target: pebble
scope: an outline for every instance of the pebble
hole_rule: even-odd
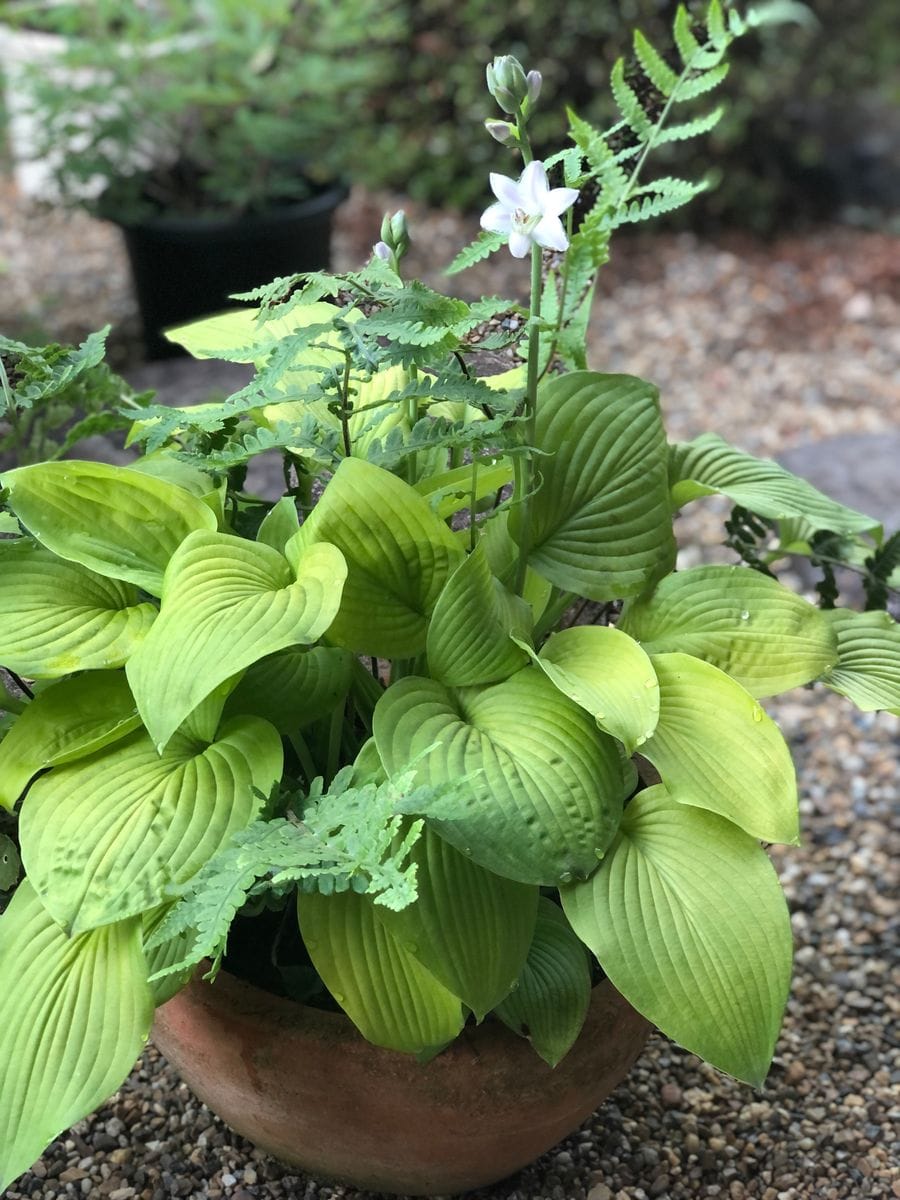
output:
[[[769,853],[784,883],[797,946],[792,992],[772,1072],[762,1094],[736,1083],[657,1035],[613,1096],[572,1138],[506,1183],[470,1194],[469,1200],[706,1200],[900,1200],[889,1144],[892,1092],[900,1082],[900,1059],[888,1040],[895,999],[888,985],[900,855],[896,718],[855,712],[847,702],[822,691],[799,690],[765,705],[779,719],[798,763],[804,841],[800,847],[773,847]],[[900,407],[900,241],[885,234],[835,227],[760,244],[732,235],[707,244],[688,234],[622,241],[601,279],[591,351],[594,368],[636,373],[660,385],[671,439],[684,439],[709,428],[755,453],[777,455],[785,448],[840,435],[896,432]],[[319,1183],[273,1162],[223,1126],[187,1089],[151,1046],[115,1098],[53,1145],[8,1191],[4,1200],[60,1200],[79,1195],[105,1200],[377,1200],[374,1193]],[[6,268],[0,299],[0,330],[13,337],[22,319],[64,339],[77,338],[111,318],[134,349],[135,310],[117,232],[78,214],[27,212],[0,180],[0,259]],[[414,243],[409,268],[427,267],[426,281],[443,286],[436,270],[474,233],[473,224],[407,205]],[[382,210],[399,208],[398,198],[356,194],[338,220],[335,267],[354,267],[368,254]],[[520,264],[500,254],[457,280],[474,294],[516,295],[527,285]],[[697,562],[716,560],[722,509],[711,501],[687,510],[678,525]]]

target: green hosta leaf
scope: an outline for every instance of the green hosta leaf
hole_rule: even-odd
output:
[[[799,842],[796,780],[790,752],[777,726],[748,692],[718,668],[685,654],[674,653],[650,656],[660,687],[660,716],[654,735],[641,747],[641,752],[657,769],[673,801],[700,807],[727,818],[751,835],[769,842],[795,843]]]
[[[473,495],[473,475],[471,463],[460,467],[427,476],[414,485],[416,491],[425,498],[436,515],[443,520],[461,510],[469,508]],[[496,493],[512,480],[512,465],[507,457],[498,460],[488,459],[480,460],[475,479],[474,497],[476,502]]]
[[[287,544],[300,528],[296,504],[292,496],[283,496],[265,516],[259,527],[256,540],[283,554]]]
[[[390,775],[415,762],[419,782],[436,783],[471,777],[466,794],[444,810],[440,798],[422,812],[448,841],[487,869],[521,882],[554,885],[562,879],[587,876],[595,867],[618,828],[623,799],[633,782],[613,740],[597,730],[594,721],[535,668],[526,668],[505,681],[489,687],[450,689],[433,680],[409,676],[392,685],[376,705],[373,728],[380,756]]]
[[[900,709],[900,626],[885,612],[859,613],[839,608],[823,613],[837,638],[838,652],[837,665],[823,676],[823,682],[830,688],[847,697],[862,711],[886,710],[891,711]]]
[[[663,787],[653,787],[638,794],[626,809],[619,837],[593,878],[562,891],[563,907],[575,931],[592,950],[615,987],[669,1037],[728,1073],[757,1087],[763,1084],[774,1049],[790,983],[792,939],[788,910],[771,863],[757,842],[717,815],[674,803]]]
[[[823,612],[767,576],[747,567],[729,566],[701,566],[666,576],[651,594],[628,602],[617,627],[637,639],[650,654],[681,651],[705,660],[731,676],[755,697],[764,697],[812,681],[833,665],[837,658],[834,635]]]
[[[11,890],[19,879],[21,867],[21,860],[16,846],[12,839],[4,834],[0,834],[0,892]]]
[[[518,547],[508,532],[509,510],[501,510],[483,523],[479,545],[484,547],[491,571],[509,590],[514,584],[518,560]],[[522,595],[532,610],[532,624],[536,623],[544,613],[553,594],[553,585],[529,567],[526,571]]]
[[[773,461],[756,458],[735,448],[714,434],[704,434],[690,442],[671,446],[670,477],[673,505],[677,508],[701,496],[719,493],[726,495],[735,503],[761,516],[772,519],[803,518],[815,530],[827,530],[847,534],[867,532],[879,535],[881,527],[877,521],[830,499],[806,481],[790,473]]]
[[[206,747],[180,733],[160,755],[147,734],[139,733],[95,755],[55,769],[35,782],[22,805],[20,827],[23,860],[28,874],[56,920],[75,933],[146,911],[171,898],[228,839],[254,819],[282,771],[282,748],[277,732],[263,720],[244,716],[224,725],[217,741]]]
[[[614,628],[599,626],[576,626],[552,635],[542,648],[536,662],[559,689],[593,716],[599,727],[622,742],[630,754],[653,734],[659,714],[659,687],[649,657],[632,638]]]
[[[537,1052],[551,1067],[555,1067],[569,1051],[580,1033],[590,1003],[591,977],[589,962],[583,946],[556,903],[541,897],[533,939],[524,968],[515,988],[495,1010],[497,1016],[514,1032],[529,1039]]]
[[[9,506],[38,541],[61,557],[79,563],[100,575],[133,583],[153,595],[161,595],[164,568],[179,545],[191,531],[216,529],[216,516],[203,501],[177,485],[132,469],[93,462],[59,461],[20,468],[3,475],[3,485],[10,490]]]
[[[409,420],[406,407],[393,397],[409,383],[409,372],[401,366],[394,366],[377,372],[368,380],[351,383],[354,395],[350,396],[354,410],[348,421],[352,454],[366,459],[370,446],[379,439],[383,439],[396,427],[409,431]]]
[[[598,601],[637,594],[674,559],[666,469],[667,449],[654,386],[632,376],[574,372],[541,385],[535,443],[548,453],[537,460],[541,484],[532,502],[531,567],[559,587]],[[521,505],[512,509],[508,523],[514,539],[521,541]]]
[[[312,326],[329,325],[337,317],[352,321],[360,318],[362,314],[356,312],[343,314],[332,304],[317,302],[297,306],[285,315],[258,320],[260,309],[256,307],[236,308],[171,329],[166,332],[167,339],[184,347],[194,357],[200,359],[214,358],[263,366],[274,344],[282,339]],[[306,350],[303,361],[309,356],[314,359],[317,351]],[[341,356],[334,354],[335,362]]]
[[[350,891],[326,896],[312,894],[298,896],[298,916],[301,933],[314,966],[334,998],[369,1042],[392,1049],[416,1054],[427,1053],[443,1047],[457,1035],[464,1022],[462,1004],[419,963],[381,921],[370,898]]]
[[[532,624],[531,609],[525,601],[509,592],[492,576],[483,545],[479,544],[450,577],[436,604],[428,631],[426,643],[430,675],[448,686],[459,686],[493,682],[507,678],[528,662],[528,655],[511,640],[511,635],[521,640],[529,638]]]
[[[5,1189],[36,1160],[55,1136],[94,1110],[117,1089],[130,1072],[148,1036],[153,1010],[140,938],[140,921],[133,919],[70,938],[52,921],[27,881],[20,886],[0,923],[0,992],[3,996],[3,1017],[0,1028],[0,1189]]]
[[[292,647],[260,660],[250,666],[225,703],[225,715],[252,714],[266,719],[282,734],[292,733],[328,714],[344,699],[349,690],[353,671],[354,655],[338,647],[312,647]]]
[[[329,639],[355,652],[387,657],[411,657],[425,649],[427,620],[451,572],[464,558],[453,534],[414,489],[390,473],[360,459],[344,459],[327,486],[324,495],[304,525],[298,537],[334,543],[346,557],[348,572],[340,609],[328,632]]]
[[[139,602],[135,587],[104,577],[58,557],[28,539],[0,543],[0,664],[29,678],[52,679],[75,671],[121,667],[146,635],[156,616],[155,606]]]
[[[141,724],[123,672],[96,671],[63,680],[41,691],[19,717],[0,745],[0,804],[11,809],[34,775],[46,768],[87,756],[130,733]]]
[[[167,571],[160,614],[144,643],[127,665],[128,678],[145,725],[158,745],[162,747],[191,712],[214,688],[262,657],[292,645],[313,643],[327,630],[337,610],[346,569],[340,552],[328,544],[313,544],[295,560],[295,571],[284,557],[268,546],[225,534],[200,532],[190,535],[175,554]]]
[[[379,907],[378,916],[401,946],[412,955],[454,995],[460,997],[480,1020],[509,992],[523,968],[534,929],[539,889],[491,874],[455,849],[436,833],[427,827],[411,853],[417,868],[418,897],[413,904],[395,913]]]

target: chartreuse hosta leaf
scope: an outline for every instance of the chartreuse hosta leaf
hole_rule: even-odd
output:
[[[128,1075],[148,1036],[154,1007],[146,976],[139,917],[69,938],[42,907],[29,881],[22,882],[0,922],[0,993],[4,997],[0,1033],[0,1191],[30,1167],[54,1137],[107,1100]]]
[[[424,1055],[442,1048],[458,1034],[464,1022],[463,1005],[410,953],[379,918],[372,898],[350,891],[328,895],[298,894],[298,918],[303,939],[315,968],[333,996],[368,1041],[390,1049]]]
[[[584,946],[573,931],[561,909],[549,899],[541,897],[534,935],[525,965],[515,988],[495,1009],[496,1015],[513,1031],[529,1039],[537,1053],[552,1067],[556,1066],[571,1048],[583,1026],[591,996],[591,976],[588,958]]]
[[[284,553],[287,544],[298,531],[300,527],[296,503],[292,496],[283,496],[268,512],[258,528],[256,540],[276,550],[280,553]]]
[[[175,550],[191,531],[216,529],[216,516],[203,500],[169,481],[123,467],[93,462],[59,461],[42,463],[7,472],[1,482],[10,490],[9,506],[38,541],[64,559],[74,561],[104,576],[129,582],[156,596],[161,594],[164,570]]]
[[[831,667],[837,660],[835,637],[826,617],[819,609],[760,572],[740,566],[701,566],[666,576],[649,595],[628,602],[617,627],[632,635],[649,653],[684,652],[705,660],[730,675],[755,697],[764,697],[809,682]]]
[[[224,715],[250,714],[263,717],[284,734],[295,732],[332,711],[346,696],[349,690],[353,671],[354,657],[350,652],[336,647],[292,647],[269,656],[250,666],[227,700]]]
[[[426,826],[410,857],[418,865],[417,882],[418,897],[413,904],[393,912],[379,905],[375,911],[399,944],[429,970],[446,988],[471,1008],[479,1020],[507,994],[522,971],[534,932],[539,889],[509,880],[483,869]]]
[[[91,757],[54,769],[35,782],[22,804],[20,823],[23,862],[30,879],[57,921],[75,933],[143,912],[172,897],[207,860],[256,817],[283,768],[280,736],[267,722],[253,717],[241,717],[224,724],[216,741],[208,745],[179,733],[161,754],[143,730]]]
[[[125,675],[119,671],[95,671],[64,679],[40,692],[17,719],[10,731],[0,744],[0,805],[11,809],[34,775],[46,768],[87,756],[130,733],[141,724]]]
[[[294,567],[271,547],[226,534],[198,532],[188,536],[173,557],[167,570],[160,614],[140,650],[127,662],[127,675],[143,721],[158,746],[163,746],[198,704],[220,684],[264,656],[293,645],[313,643],[325,632],[337,611],[346,570],[342,554],[332,545],[312,544],[296,558]]]
[[[324,302],[296,306],[284,316],[271,317],[262,322],[258,320],[260,309],[255,307],[236,308],[173,328],[166,332],[167,339],[184,347],[194,357],[200,359],[223,359],[227,361],[251,363],[259,367],[264,365],[274,344],[305,328],[321,325],[330,325],[337,315],[350,324],[363,316],[358,310],[342,313],[334,305]],[[303,354],[303,361],[319,362],[315,349],[307,349]],[[330,352],[327,363],[343,362],[343,355],[336,349]],[[327,339],[323,330],[322,342]]]
[[[543,646],[535,661],[558,688],[593,716],[599,728],[620,740],[630,754],[653,734],[659,716],[659,687],[650,659],[637,642],[617,629],[605,626],[576,626],[552,635]]]
[[[0,664],[29,678],[52,679],[79,670],[121,667],[143,639],[157,615],[155,605],[139,602],[137,590],[131,585],[96,574],[79,565],[60,558],[27,538],[0,543]]]
[[[415,762],[417,780],[425,785],[471,777],[471,784],[462,798],[454,797],[447,813],[438,799],[424,814],[448,841],[487,869],[525,883],[552,885],[574,877],[586,877],[594,870],[618,828],[624,797],[633,785],[633,776],[613,740],[598,730],[593,719],[533,667],[527,667],[505,681],[488,687],[450,689],[432,679],[404,677],[385,692],[375,708],[373,730],[381,759],[391,776]]]
[[[796,780],[790,752],[777,726],[746,690],[718,668],[688,654],[673,653],[650,656],[660,687],[660,715],[654,734],[641,748],[641,753],[656,767],[673,801],[707,809],[731,820],[749,834],[766,841],[795,844],[799,841]]]
[[[667,448],[655,387],[635,377],[581,371],[554,378],[540,387],[535,443],[545,452],[536,459],[541,484],[532,501],[529,565],[558,587],[598,601],[637,594],[674,561],[667,469]],[[510,512],[509,528],[517,542],[521,540],[521,505]]]
[[[360,459],[345,459],[339,466],[322,497],[300,531],[299,539],[331,542],[345,554],[348,571],[340,608],[328,632],[328,639],[357,653],[389,657],[412,657],[425,649],[427,621],[450,574],[463,560],[464,554],[450,530],[431,510],[428,504],[414,489],[389,472]]]
[[[701,496],[719,493],[725,495],[735,503],[769,519],[802,518],[815,530],[823,529],[845,534],[867,532],[879,534],[881,527],[877,521],[830,499],[806,481],[792,474],[771,460],[759,459],[737,449],[715,434],[706,433],[687,443],[671,446],[670,479],[673,506],[677,508]]]
[[[141,919],[141,934],[146,964],[146,971],[154,1005],[159,1007],[173,997],[189,980],[195,969],[193,965],[183,968],[172,973],[164,974],[169,968],[180,962],[188,955],[192,942],[192,931],[175,935],[157,944],[154,936],[174,909],[174,902],[161,905],[144,913]]]
[[[451,687],[498,681],[507,678],[527,663],[529,655],[511,639],[525,640],[530,637],[532,621],[531,609],[525,601],[506,590],[491,573],[483,546],[479,544],[450,577],[436,604],[428,630],[426,645],[430,675]]]
[[[562,890],[563,909],[575,931],[592,950],[615,987],[667,1036],[737,1078],[760,1087],[768,1070],[786,1002],[791,972],[792,937],[788,910],[771,862],[755,840],[719,816],[674,802],[661,785],[637,794],[625,811],[619,836],[593,878]]]
[[[874,611],[862,613],[838,608],[824,613],[837,639],[838,664],[823,676],[823,681],[828,687],[850,699],[862,711],[886,710],[896,712],[900,709],[900,627],[887,613]]]

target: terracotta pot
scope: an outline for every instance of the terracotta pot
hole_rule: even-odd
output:
[[[422,1195],[457,1193],[498,1181],[524,1167],[575,1129],[621,1081],[644,1046],[651,1026],[605,981],[595,988],[585,1026],[573,1049],[554,1070],[542,1062],[527,1043],[493,1020],[466,1030],[448,1049],[424,1066],[410,1056],[370,1046],[343,1015],[307,1007],[262,991],[222,972],[213,985],[197,980],[158,1010],[152,1039],[198,1097],[234,1129],[274,1157],[311,1174],[373,1190]]]

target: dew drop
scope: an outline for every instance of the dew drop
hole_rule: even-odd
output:
[[[643,686],[647,689],[651,689],[655,687],[657,683],[656,678],[646,679]]]
[[[753,718],[754,722],[761,722],[763,718],[763,712],[762,708],[758,705],[756,705],[753,710]]]
[[[343,994],[336,992],[332,993],[334,999],[339,1005],[343,1006],[345,1002],[345,998]]]
[[[405,948],[407,952],[411,955],[415,956],[418,951],[418,944],[414,941],[409,941],[405,943]]]
[[[559,879],[560,884],[567,884],[572,882],[573,876],[571,871],[565,871],[560,874]]]
[[[740,619],[743,621],[748,621],[750,618],[750,614],[748,610],[743,610],[740,614]]]

